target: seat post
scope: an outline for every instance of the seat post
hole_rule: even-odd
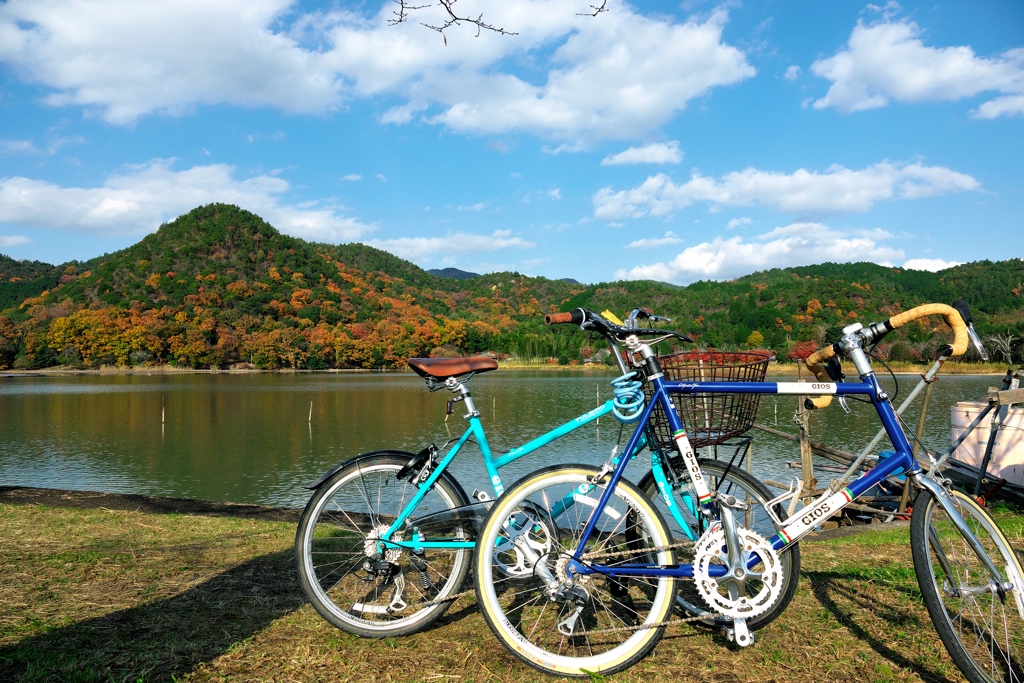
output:
[[[472,417],[479,417],[480,413],[476,409],[469,390],[465,382],[455,377],[449,377],[445,382],[446,387],[453,393],[457,393],[460,395],[451,401],[465,401],[466,413],[465,418],[468,419]]]

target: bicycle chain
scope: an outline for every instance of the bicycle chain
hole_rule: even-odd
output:
[[[591,560],[650,553],[654,553],[694,546],[692,541],[682,541],[676,543],[653,547],[633,550],[597,552],[587,553],[582,556],[583,560]],[[599,634],[624,631],[633,631],[648,628],[658,628],[715,618],[725,615],[709,613],[701,616],[678,619],[650,624],[609,628],[587,632],[593,634]],[[409,611],[425,609],[440,604],[448,603],[452,604],[461,599],[475,594],[475,589],[471,589],[450,596],[408,606],[390,613],[396,615]]]

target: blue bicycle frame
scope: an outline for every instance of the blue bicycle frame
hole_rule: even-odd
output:
[[[744,382],[672,382],[655,375],[650,381],[653,392],[625,449],[628,454],[634,452],[644,437],[644,430],[656,405],[661,405],[685,461],[689,447],[682,423],[671,402],[672,394],[717,394],[726,393],[810,395],[866,396],[874,406],[897,453],[850,483],[843,491],[823,496],[785,522],[785,526],[770,540],[775,550],[780,551],[805,535],[821,522],[883,479],[901,470],[912,476],[922,470],[912,455],[911,447],[900,425],[894,409],[875,375],[871,374],[857,382],[829,383],[780,382],[776,383]],[[693,565],[684,564],[673,567],[662,567],[646,564],[631,564],[617,565],[613,568],[581,561],[582,554],[599,516],[625,471],[625,458],[616,467],[583,533],[569,566],[571,571],[581,574],[597,573],[612,576],[678,577],[693,578]],[[725,575],[726,566],[713,564],[708,571],[714,577]],[[711,499],[699,500],[699,511],[711,514]],[[752,570],[760,559],[755,556],[749,561]],[[699,470],[689,475],[700,477]]]

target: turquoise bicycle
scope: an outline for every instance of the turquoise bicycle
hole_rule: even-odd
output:
[[[624,375],[613,381],[614,399],[498,457],[493,455],[467,381],[475,374],[495,370],[498,362],[486,357],[447,359],[409,359],[409,364],[431,391],[446,390],[455,396],[448,401],[448,414],[461,402],[469,425],[463,434],[438,448],[432,444],[417,453],[386,449],[362,454],[333,467],[308,487],[314,491],[299,521],[295,544],[296,564],[302,588],[313,607],[334,626],[362,637],[392,637],[418,632],[440,617],[456,599],[473,591],[459,592],[468,576],[478,531],[496,497],[505,491],[499,469],[610,413],[624,420],[636,419],[635,408],[643,403],[641,384],[628,375],[615,338],[609,338]],[[709,520],[700,513],[699,495],[688,476],[676,476],[660,450],[652,450],[652,471],[645,478],[647,488],[672,519],[675,536],[695,540],[704,534]],[[697,464],[712,492],[733,495],[744,507],[744,517],[751,526],[777,528],[766,508],[772,496],[763,485],[744,471],[714,460],[700,459]],[[533,577],[532,556],[549,552],[554,541],[537,528],[527,549],[499,543],[491,549],[497,573],[510,580]],[[473,442],[479,451],[494,494],[475,491],[472,499],[449,471],[450,463]],[[558,514],[591,501],[588,496],[567,496],[554,511]],[[625,323],[634,327],[644,318],[658,318],[636,309]],[[695,599],[679,601],[679,608],[701,615]],[[648,444],[642,437],[631,451],[634,456]],[[609,471],[624,458],[613,455],[606,467]],[[787,603],[796,585],[796,571],[792,585],[786,588]],[[784,606],[760,619],[767,624]]]

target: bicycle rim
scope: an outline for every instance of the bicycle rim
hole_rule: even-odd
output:
[[[450,603],[437,603],[460,589],[468,570],[471,554],[469,549],[432,548],[416,553],[403,549],[390,549],[381,557],[374,556],[374,542],[393,522],[418,489],[407,480],[398,480],[395,473],[408,462],[408,456],[380,455],[355,461],[341,470],[314,495],[303,514],[296,537],[296,554],[301,583],[312,605],[325,619],[340,628],[364,637],[402,636],[422,629],[443,613]],[[465,496],[454,482],[442,475],[416,508],[416,517],[466,504]],[[468,537],[464,529],[454,528],[444,534],[449,539],[466,541]],[[406,527],[394,540],[409,541],[415,531]]]
[[[965,494],[954,491],[952,497],[957,509],[1001,574],[1001,582],[1015,584],[1013,589],[1002,596],[990,590],[990,572],[986,569],[933,495],[925,490],[920,493],[914,505],[911,539],[916,572],[924,600],[940,638],[954,661],[968,679],[975,683],[1024,683],[1024,623],[1018,602],[1024,589],[1020,584],[1021,567],[1010,544],[986,511]]]
[[[675,586],[674,578],[609,578],[595,573],[574,581],[574,591],[552,601],[541,565],[564,585],[568,576],[564,562],[577,547],[584,528],[605,488],[588,484],[596,469],[584,465],[543,469],[520,480],[501,497],[489,513],[475,551],[475,576],[478,600],[486,620],[501,642],[523,661],[546,672],[572,676],[612,673],[628,667],[644,656],[660,638],[663,628],[654,627],[632,630],[635,625],[660,623],[670,615]],[[634,485],[622,480],[597,520],[585,553],[626,553],[593,560],[609,566],[639,562],[674,563],[672,551],[645,552],[646,548],[670,544],[671,537],[657,511]],[[527,555],[511,543],[516,535],[535,553],[535,562],[517,555]],[[505,569],[514,562],[525,562],[530,571],[513,575]],[[640,525],[639,541],[627,539],[627,524]]]

